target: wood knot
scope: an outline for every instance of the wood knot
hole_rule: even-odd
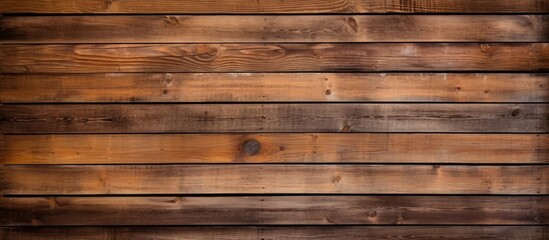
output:
[[[163,90],[162,93],[162,95],[167,95],[168,94],[168,90]]]
[[[493,56],[494,54],[494,52],[491,45],[487,44],[480,44],[480,48],[482,52],[488,54],[488,56]]]
[[[343,125],[345,126],[339,131],[342,132],[350,132],[350,128],[352,128],[347,124]]]
[[[350,26],[351,33],[355,34],[358,33],[358,24],[356,20],[354,18],[350,17],[348,19],[347,17],[347,21],[349,28]]]
[[[335,176],[332,180],[332,182],[337,184],[338,183],[341,181],[342,177],[340,176]]]
[[[60,207],[60,203],[54,198],[56,197],[50,197],[52,198],[47,198],[49,204],[51,209],[54,209]]]
[[[211,55],[216,55],[218,51],[218,49],[214,47],[213,47],[209,49],[208,54]]]
[[[332,91],[329,89],[328,88],[325,92],[325,95],[331,95]]]
[[[163,76],[162,82],[167,86],[168,85],[172,82],[172,74],[168,73],[165,73]]]
[[[181,203],[182,197],[176,197],[167,201],[166,202],[177,204]]]
[[[218,51],[218,50],[215,46],[203,44],[199,45],[194,46],[193,50],[193,54],[196,55],[206,55],[204,54],[211,55],[215,55]]]
[[[210,61],[214,60],[217,56],[219,50],[216,46],[208,45],[198,45],[194,47],[192,52],[195,58],[200,61]]]
[[[249,155],[254,155],[258,154],[261,148],[261,144],[256,140],[253,139],[245,141],[242,147],[245,153]]]
[[[373,210],[369,212],[368,215],[370,218],[373,218],[377,216],[377,212]]]
[[[511,116],[513,117],[517,117],[520,116],[521,112],[521,110],[519,109],[515,109],[511,112]]]
[[[107,9],[109,9],[110,8],[112,4],[112,0],[105,0],[104,8]]]
[[[180,23],[177,17],[171,16],[166,16],[164,19],[164,23],[168,26],[176,26],[180,24]]]

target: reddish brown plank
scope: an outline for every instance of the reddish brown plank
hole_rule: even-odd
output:
[[[0,74],[0,102],[11,103],[88,102],[262,102],[275,101],[279,102],[302,101],[329,102],[355,101],[372,102],[405,102],[409,101],[418,102],[549,102],[549,75],[544,73],[534,74],[500,74],[418,73],[382,73],[378,74],[362,73],[202,73],[195,74],[182,73],[117,73],[113,74]]]
[[[278,16],[274,15],[258,16],[229,16],[163,15],[147,16],[139,15],[137,16],[8,16],[0,18],[0,43],[181,43],[258,42],[543,42],[549,40],[549,18],[545,15],[420,15],[416,16],[402,15],[342,15],[320,16]]]
[[[336,194],[549,194],[549,165],[497,166],[429,165],[305,165],[301,164],[281,165],[256,164],[248,165],[192,164],[194,165],[5,165],[0,168],[0,188],[4,194],[38,195],[43,194],[226,194],[261,194],[265,193],[280,194],[310,194],[315,193]]]
[[[497,132],[542,133],[549,131],[549,105],[545,104],[130,104],[84,104],[40,105],[0,105],[0,133],[139,133],[246,132]]]
[[[324,72],[343,71],[363,72],[412,71],[549,71],[549,43],[495,43],[489,44],[467,43],[372,43],[304,44],[284,44],[122,44],[32,45],[0,44],[0,73],[101,73],[124,72],[305,72],[320,71]]]
[[[139,134],[59,135],[8,135],[0,136],[0,164],[107,164],[204,163],[465,163],[476,164],[480,163],[523,164],[549,163],[549,135],[544,134],[360,134],[314,134],[177,134],[143,135]]]
[[[225,0],[221,1],[201,0],[158,0],[154,1],[134,0],[115,1],[111,0],[35,0],[31,1],[11,0],[1,0],[0,5],[0,13],[96,13],[100,14],[137,13],[188,13],[192,14],[201,13],[255,13],[259,14],[266,13],[332,13],[421,13],[513,13],[522,12],[526,13],[535,12],[544,13],[549,12],[549,3],[545,0],[439,0],[435,1],[413,0],[404,1],[398,0],[262,0]]]
[[[0,199],[0,210],[5,214],[0,223],[4,226],[88,226],[145,225],[149,226],[160,225],[268,225],[278,224],[293,225],[333,225],[364,224],[368,225],[387,224],[415,225],[419,224],[442,225],[501,225],[505,224],[518,225],[547,224],[549,217],[549,197],[518,197],[500,196],[486,197],[464,196],[257,196],[235,197],[187,197],[170,196],[166,197],[35,197],[16,198],[10,197]]]

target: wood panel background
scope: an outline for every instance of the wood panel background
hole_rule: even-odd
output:
[[[0,13],[0,239],[164,239],[447,239],[549,240],[549,2],[545,0],[219,0],[1,0]]]

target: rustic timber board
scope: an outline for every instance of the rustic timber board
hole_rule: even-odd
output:
[[[541,42],[549,40],[549,18],[545,15],[420,15],[416,16],[402,15],[341,15],[319,16],[274,16],[270,15],[258,16],[204,16],[169,15],[165,16],[59,16],[5,17],[0,20],[0,43],[87,43],[122,42],[126,43],[231,42]]]
[[[285,104],[219,104],[74,104],[52,105],[34,104],[0,106],[0,131],[7,133],[188,133],[200,132],[205,133],[230,132],[482,132],[545,133],[549,132],[549,105],[545,104],[419,104],[381,103],[359,104],[354,103],[308,104],[299,103]]]
[[[31,227],[10,227],[0,228],[0,237],[17,240],[40,240],[44,238],[53,238],[61,240],[104,239],[139,240],[161,239],[166,240],[191,239],[207,240],[214,239],[240,240],[273,239],[286,239],[295,240],[318,239],[326,240],[339,239],[350,239],[354,240],[363,239],[435,239],[448,240],[471,239],[506,240],[522,240],[543,239],[547,232],[547,227],[541,226],[334,226],[327,225],[323,226],[302,226],[298,227],[280,226],[267,226],[255,227],[232,226],[214,227],[210,226],[156,227]]]
[[[267,193],[274,194],[545,194],[549,194],[549,166],[541,165],[508,166],[428,165],[399,165],[345,164],[337,165],[275,164],[240,164],[236,165],[218,164],[193,164],[191,165],[4,165],[0,170],[0,188],[6,194],[24,195],[87,194],[263,194]]]
[[[284,196],[192,197],[178,196],[146,197],[8,197],[0,200],[0,207],[8,209],[0,223],[9,226],[42,226],[149,225],[271,225],[357,224],[380,225],[392,224],[409,225],[427,224],[432,225],[481,225],[495,223],[489,219],[497,219],[497,224],[503,225],[534,224],[547,224],[549,213],[549,198],[539,197],[506,197],[496,196],[484,197],[444,196],[368,196],[353,195],[349,196]],[[129,214],[137,217],[128,218]]]
[[[0,163],[5,164],[140,164],[155,163],[159,164],[174,163],[440,163],[473,164],[549,164],[549,134],[436,134],[362,133],[348,134],[304,133],[250,134],[107,134],[7,135],[0,137]]]
[[[549,71],[549,43],[348,43],[296,44],[287,43],[275,44],[253,44],[37,44],[33,45],[7,44],[0,45],[0,73],[101,73],[124,72],[331,72],[335,71],[342,72],[431,71],[441,72],[452,71],[521,71],[526,72]]]
[[[100,102],[105,103],[128,102],[304,102],[541,102],[549,102],[549,73],[514,74],[504,73],[107,73],[105,74],[0,74],[0,103],[75,103]]]
[[[542,13],[549,13],[549,5],[547,0],[442,0],[432,1],[410,0],[406,1],[398,0],[276,0],[269,1],[265,0],[225,0],[221,1],[201,0],[164,0],[160,1],[138,0],[37,0],[30,1],[9,0],[3,0],[0,5],[0,12],[9,13],[82,13],[105,14],[137,13],[142,14],[173,13],[204,14],[215,13],[228,14],[241,14],[245,13],[252,14],[278,13],[283,14],[308,13],[312,14],[325,13],[529,13],[533,12]]]

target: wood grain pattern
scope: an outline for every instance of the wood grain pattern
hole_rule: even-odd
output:
[[[467,43],[385,43],[293,44],[124,44],[32,45],[4,44],[0,45],[0,73],[101,73],[124,72],[276,72],[351,71],[355,72],[416,71],[549,71],[549,43],[495,43],[489,44]]]
[[[97,239],[120,240],[230,239],[256,240],[295,239],[536,240],[549,240],[549,0],[31,0],[0,0],[0,239]]]
[[[333,194],[549,194],[549,165],[497,166],[429,165],[305,165],[301,164],[281,165],[268,165],[264,164],[244,165],[194,164],[192,165],[5,165],[0,168],[0,189],[6,194],[34,195],[39,194],[218,194],[261,194],[265,193],[282,194],[308,194],[312,193]]]
[[[189,13],[193,14],[202,13],[333,13],[389,13],[393,12],[404,13],[526,13],[534,12],[543,13],[549,12],[549,3],[545,0],[442,0],[432,1],[412,0],[408,1],[394,0],[268,0],[225,0],[221,1],[201,0],[159,0],[155,1],[137,0],[35,0],[31,1],[9,0],[2,0],[0,4],[0,13],[97,13],[101,14],[134,13]]]
[[[344,15],[322,16],[219,16],[157,15],[155,16],[8,16],[0,18],[0,43],[169,43],[270,42],[496,42],[541,42],[549,40],[549,17],[545,15],[422,15],[418,16],[400,15]]]
[[[549,102],[549,74],[542,73],[534,74],[507,74],[409,73],[383,73],[379,74],[361,73],[202,73],[195,74],[182,73],[117,73],[113,74],[0,74],[0,102],[7,103],[98,102],[269,102],[273,101],[280,102],[300,101],[329,102],[359,101],[366,102],[491,102]]]
[[[123,164],[188,163],[460,163],[477,164],[481,163],[524,164],[549,163],[549,135],[545,134],[386,134],[315,134],[188,134],[178,135],[174,134],[148,135],[135,134],[63,135],[10,135],[0,136],[0,164]],[[257,142],[259,149],[254,152],[245,147],[251,142]]]
[[[462,224],[475,225],[505,224],[516,225],[545,224],[549,223],[549,197],[520,197],[498,196],[494,197],[430,196],[352,196],[262,196],[230,197],[189,197],[167,196],[165,197],[56,197],[6,198],[0,199],[0,209],[5,215],[0,222],[4,226],[71,226],[168,225],[270,225],[274,224],[293,225],[332,225],[365,224],[369,225],[386,224],[414,225],[419,224],[448,225]]]
[[[549,105],[545,104],[130,104],[80,104],[40,105],[0,105],[0,132],[5,133],[135,133],[218,132],[509,132],[542,133],[549,131]]]
[[[199,227],[72,227],[68,228],[58,227],[8,227],[0,228],[0,237],[15,240],[40,240],[44,239],[71,240],[105,239],[114,240],[150,240],[155,239],[170,240],[191,239],[206,240],[215,239],[238,240],[277,239],[302,240],[311,239],[331,240],[335,239],[348,240],[368,239],[375,240],[401,239],[426,240],[430,239],[451,240],[468,240],[475,239],[498,240],[545,240],[549,227],[545,226],[331,226],[301,226],[297,227],[279,226],[244,227],[235,226],[227,227],[215,227],[211,226]]]

